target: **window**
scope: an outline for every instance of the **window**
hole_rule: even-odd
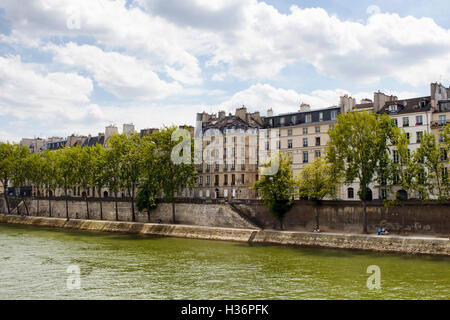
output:
[[[269,150],[269,142],[266,142],[265,145],[265,150]]]
[[[285,124],[285,119],[286,118],[282,117],[280,119],[280,124],[283,125]]]
[[[293,148],[293,140],[289,139],[291,140],[288,140],[288,148],[291,149]]]
[[[210,176],[206,176],[206,186],[209,186],[210,184]]]
[[[305,121],[306,123],[310,123],[311,121],[311,114],[307,114],[306,116],[305,114]]]
[[[408,133],[410,132],[406,133],[406,137],[409,144],[410,141],[410,133]]]
[[[320,122],[323,121],[323,112],[319,112],[319,120]]]
[[[335,124],[330,124],[329,127],[330,130],[333,130],[335,126],[333,125]]]
[[[401,120],[403,120],[403,127],[408,127],[409,125],[409,118],[407,117],[405,117]]]
[[[316,146],[320,146],[321,145],[320,138],[321,137],[316,137]]]
[[[298,118],[294,115],[292,118],[292,123],[295,124],[297,119]]]
[[[320,126],[316,126],[315,128],[315,132],[318,133],[320,133]]]
[[[393,150],[393,157],[394,163],[398,163],[399,161],[399,155],[397,150]]]
[[[277,141],[277,149],[281,149],[281,141]]]
[[[396,125],[398,128],[398,119],[393,119],[393,123],[395,127]]]
[[[440,149],[441,153],[441,161],[446,161],[447,159],[447,151],[443,148]]]
[[[422,125],[423,123],[423,117],[421,116],[416,116],[416,125]]]
[[[349,199],[353,199],[354,197],[354,189],[352,188],[348,188],[347,192],[348,194],[347,196]]]
[[[210,164],[207,164],[206,171],[206,172],[210,172]]]
[[[440,115],[439,118],[439,124],[442,125],[446,125],[446,115]]]
[[[397,110],[397,105],[390,105],[389,107],[389,111],[392,112],[396,112]]]
[[[303,147],[308,147],[308,140],[309,139],[305,138],[303,140]]]
[[[215,165],[215,171],[219,171],[219,165],[217,162]]]
[[[320,158],[321,156],[321,151],[315,151],[315,156],[316,158]]]
[[[303,152],[303,163],[308,163],[308,152]]]
[[[269,130],[267,130],[265,135],[267,139],[268,137],[269,139],[270,134]]]
[[[417,143],[421,143],[422,132],[416,132],[416,139]]]
[[[292,129],[289,129],[288,132],[288,136],[292,136]]]
[[[234,160],[232,161],[231,170],[234,171],[235,169],[235,161]]]
[[[331,112],[331,120],[333,121],[337,119],[337,112],[338,111],[334,110],[332,111]]]
[[[448,169],[447,167],[443,167],[441,172],[442,176],[442,180],[445,181],[447,181],[448,177]]]
[[[303,133],[304,135],[308,134],[308,128],[303,128]]]
[[[440,143],[445,142],[445,138],[443,134],[440,134],[439,137],[439,142],[442,142]]]

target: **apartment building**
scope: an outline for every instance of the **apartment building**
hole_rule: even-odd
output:
[[[257,199],[257,193],[251,188],[258,178],[258,160],[257,156],[259,131],[264,124],[259,112],[251,113],[244,107],[236,110],[235,114],[226,115],[223,110],[217,114],[198,113],[195,131],[196,159],[199,163],[198,170],[199,174],[194,189],[194,194],[196,198],[231,199],[235,198],[244,199]]]
[[[286,154],[291,157],[293,172],[295,176],[307,164],[313,161],[313,159],[324,155],[326,145],[329,139],[328,130],[332,129],[337,119],[337,115],[341,112],[341,108],[337,106],[327,108],[311,110],[310,106],[306,104],[302,104],[298,112],[273,116],[272,111],[268,110],[268,115],[264,119],[265,128],[261,130],[261,136],[266,138],[260,147],[260,152],[269,154],[273,151],[279,150],[281,153]]]

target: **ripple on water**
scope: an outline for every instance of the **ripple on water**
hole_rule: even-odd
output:
[[[0,299],[215,299],[449,299],[450,277],[450,259],[442,258],[379,254],[338,250],[306,249],[276,246],[249,246],[238,243],[150,237],[130,235],[97,233],[0,225],[0,242],[2,246],[0,253]],[[81,290],[66,290],[67,266],[76,264],[81,269]],[[368,265],[378,265],[381,270],[381,290],[370,291],[366,286]]]

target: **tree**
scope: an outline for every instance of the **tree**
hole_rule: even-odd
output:
[[[332,171],[336,174],[342,176],[345,183],[350,184],[357,180],[359,183],[359,190],[358,194],[363,206],[363,232],[367,233],[367,216],[366,203],[370,198],[371,193],[369,186],[374,180],[381,167],[386,159],[386,155],[389,151],[388,144],[393,144],[394,125],[387,114],[379,115],[372,112],[362,111],[355,111],[339,114],[334,129],[329,131],[330,138],[327,148],[327,161],[333,166]]]
[[[17,188],[21,188],[26,186],[30,179],[32,169],[30,159],[29,149],[20,145],[14,145],[13,152],[13,156],[11,180],[13,186]],[[28,216],[29,215],[29,211],[23,191],[21,189],[20,196],[25,207]]]
[[[136,204],[139,211],[147,210],[148,222],[150,222],[150,211],[157,206],[157,201],[162,189],[162,182],[156,173],[158,172],[158,163],[155,154],[155,144],[151,136],[147,136],[141,139],[141,152],[142,170],[141,183],[138,189],[136,199]]]
[[[0,180],[3,186],[4,192],[4,196],[7,208],[8,214],[11,214],[11,209],[9,204],[8,195],[8,183],[12,176],[14,168],[14,153],[17,146],[13,144],[0,142]]]
[[[106,150],[101,144],[96,144],[92,149],[93,172],[92,173],[93,184],[97,190],[99,198],[100,210],[100,220],[103,220],[102,194],[102,188],[107,185],[108,179],[106,167]]]
[[[76,179],[80,186],[84,191],[83,195],[86,203],[86,216],[89,220],[89,204],[87,190],[94,186],[94,178],[95,162],[93,148],[89,146],[83,147],[83,148],[77,146],[72,148],[75,155],[77,172],[76,173]]]
[[[39,198],[41,190],[45,185],[45,172],[44,174],[45,161],[43,157],[40,153],[30,154],[28,161],[29,173],[29,180],[31,184],[37,191],[37,203],[36,212],[39,216],[40,206],[40,198]]]
[[[295,182],[293,177],[291,165],[291,159],[286,155],[284,156],[279,153],[274,153],[268,162],[264,164],[260,170],[260,179],[256,181],[253,187],[259,194],[262,199],[264,204],[268,206],[271,214],[279,221],[281,230],[283,227],[283,221],[285,214],[292,208]],[[277,172],[267,172],[269,167],[270,168],[276,167],[275,163],[279,164]]]
[[[121,185],[120,174],[119,175],[121,165],[120,160],[121,156],[117,149],[107,148],[104,155],[104,165],[105,183],[108,188],[114,195],[115,205],[115,209],[116,221],[119,221],[118,204],[118,193],[120,189]]]
[[[161,187],[167,202],[172,203],[172,221],[176,224],[176,215],[175,201],[176,193],[185,188],[193,187],[197,173],[193,159],[193,144],[189,133],[185,130],[181,130],[174,126],[170,127],[164,127],[161,131],[151,134],[151,140],[155,145],[155,156],[157,164],[155,173],[158,179],[161,183]]]
[[[429,193],[434,195],[437,190],[437,196],[439,200],[443,200],[448,199],[449,195],[448,180],[445,171],[444,149],[437,143],[436,138],[433,133],[423,132],[420,146],[417,150],[418,155],[423,162],[422,163],[426,169],[430,183],[428,185],[428,189]]]
[[[42,175],[43,183],[47,190],[48,201],[49,207],[49,215],[51,218],[52,212],[51,201],[52,193],[54,194],[55,190],[61,183],[60,181],[61,179],[59,163],[59,159],[61,155],[61,153],[57,151],[46,150],[43,154],[43,160]]]
[[[77,165],[79,162],[79,158],[78,160],[80,154],[79,149],[81,147],[74,147],[72,148],[62,148],[57,151],[58,155],[57,160],[58,171],[60,175],[61,179],[59,181],[59,187],[63,188],[65,197],[66,207],[66,217],[69,218],[68,199],[68,190],[75,186],[78,182],[78,178]]]
[[[296,178],[296,183],[298,190],[298,194],[300,198],[306,198],[313,201],[315,212],[316,228],[319,229],[319,207],[323,199],[328,196],[335,196],[337,184],[335,178],[332,173],[331,165],[327,164],[323,158],[315,158],[313,162],[305,166],[298,174]]]
[[[120,164],[119,167],[119,171],[115,173],[119,175],[120,179],[119,179],[121,187],[126,189],[131,198],[132,221],[135,221],[135,195],[137,186],[142,170],[142,166],[140,144],[141,144],[139,134],[133,133],[128,135],[124,134],[116,135],[111,136],[108,141],[108,145],[114,154],[115,153]]]

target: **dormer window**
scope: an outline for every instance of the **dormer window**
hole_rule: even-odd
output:
[[[389,111],[392,112],[397,112],[397,105],[390,105],[389,107]]]

